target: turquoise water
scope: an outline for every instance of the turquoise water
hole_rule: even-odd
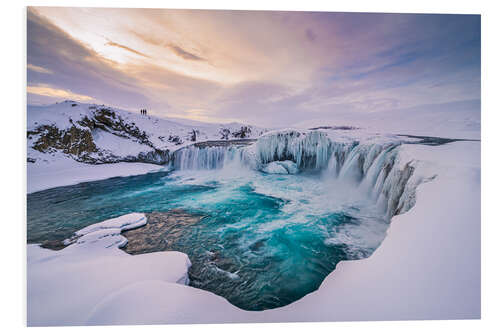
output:
[[[38,243],[48,240],[62,240],[71,236],[73,232],[93,223],[132,212],[168,211],[177,208],[206,217],[194,224],[181,224],[172,226],[168,234],[162,235],[165,239],[164,246],[160,250],[176,250],[188,254],[193,265],[189,273],[192,286],[211,291],[224,297],[238,307],[249,310],[262,310],[286,305],[317,289],[325,277],[334,270],[339,261],[367,257],[376,249],[385,236],[388,224],[370,200],[354,190],[324,178],[321,174],[271,175],[249,170],[230,170],[160,172],[137,176],[116,178],[47,190],[28,195],[28,243]]]

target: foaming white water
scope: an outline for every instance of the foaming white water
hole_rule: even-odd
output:
[[[425,179],[421,177],[414,177],[415,162],[411,160],[403,160],[399,153],[401,142],[396,140],[388,142],[374,142],[362,143],[355,141],[335,142],[322,131],[309,131],[304,133],[294,130],[285,130],[266,134],[259,138],[256,143],[249,146],[241,147],[226,145],[199,147],[193,145],[175,152],[174,170],[223,170],[219,180],[234,174],[244,179],[249,174],[241,175],[250,170],[256,170],[279,174],[294,174],[300,172],[322,171],[322,181],[315,180],[315,186],[323,187],[320,196],[326,196],[325,201],[344,202],[354,202],[368,200],[374,201],[387,218],[406,211],[412,207],[415,201],[415,189]],[[279,194],[265,193],[274,196],[281,197],[284,193]],[[306,190],[315,193],[314,187]],[[341,198],[337,194],[342,193]]]

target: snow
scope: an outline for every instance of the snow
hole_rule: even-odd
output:
[[[129,214],[112,220],[106,221],[80,231],[80,238],[71,245],[59,251],[47,250],[33,244],[28,245],[27,287],[28,307],[28,326],[66,325],[82,325],[88,323],[88,317],[93,313],[95,308],[108,297],[140,281],[158,282],[166,284],[188,284],[187,270],[191,266],[187,255],[177,252],[161,252],[132,256],[118,249],[127,241],[119,232],[146,223],[146,217],[142,214]],[[135,304],[122,304],[122,306],[137,309]]]
[[[137,155],[142,152],[146,152],[154,150],[151,147],[129,139],[112,134],[102,130],[98,129],[91,132],[95,144],[102,149],[107,150],[119,156],[124,156]]]
[[[426,105],[404,109],[379,111],[375,112],[362,112],[338,113],[326,114],[322,113],[320,119],[312,119],[295,124],[296,127],[303,128],[308,128],[329,125],[346,125],[360,127],[365,131],[399,134],[409,134],[414,135],[444,137],[459,139],[480,139],[481,133],[481,104],[480,100],[465,101],[452,103]]]
[[[45,124],[49,125],[50,124],[56,125],[59,129],[65,129],[70,127],[74,124],[70,123],[70,119],[75,121],[84,118],[85,116],[90,117],[91,113],[88,104],[84,104],[68,101],[66,102],[58,103],[48,106],[28,105],[27,120],[27,129],[32,130],[41,125]],[[76,106],[72,106],[72,104],[76,104]]]
[[[164,166],[142,163],[131,163],[123,162],[119,163],[94,165],[81,163],[56,153],[55,156],[36,152],[45,160],[41,160],[36,163],[27,163],[27,193],[31,193],[51,188],[62,186],[72,185],[84,182],[101,180],[113,177],[122,177],[148,173],[163,170]]]
[[[97,223],[84,228],[76,232],[76,236],[82,236],[90,234],[102,230],[106,231],[109,229],[117,229],[121,232],[122,231],[128,230],[144,226],[147,222],[145,215],[140,213],[133,213],[125,215],[115,218],[109,219],[100,223]]]
[[[417,204],[407,213],[393,217],[387,237],[371,257],[362,260],[341,262],[325,280],[318,290],[285,307],[261,312],[250,312],[237,309],[220,296],[175,282],[186,282],[186,274],[189,266],[187,257],[175,252],[162,252],[145,255],[130,256],[117,248],[121,244],[117,230],[137,222],[137,215],[127,224],[120,220],[89,227],[84,235],[96,243],[76,243],[58,252],[42,249],[35,245],[28,246],[28,325],[134,324],[254,322],[375,320],[436,319],[471,319],[480,317],[480,142],[456,142],[440,146],[402,145],[398,157],[405,162],[411,159],[417,166],[414,177],[421,178],[437,173],[436,178],[417,187]],[[91,251],[82,251],[88,244],[94,244]]]

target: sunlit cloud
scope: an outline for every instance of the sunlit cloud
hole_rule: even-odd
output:
[[[117,47],[135,54],[148,58],[150,56],[148,56],[143,53],[126,46],[109,40],[108,41],[105,45],[107,45]]]
[[[196,55],[185,50],[178,46],[173,44],[170,44],[168,45],[173,52],[182,58],[188,60],[203,61],[206,60]]]
[[[43,67],[34,65],[32,64],[28,64],[27,67],[28,70],[31,70],[40,73],[49,74],[53,74],[53,72]]]
[[[85,102],[93,101],[94,99],[92,97],[74,93],[68,90],[61,89],[44,86],[27,86],[27,93],[32,94],[43,96],[55,98],[75,100]]]
[[[213,112],[208,110],[198,109],[190,109],[185,111],[181,114],[169,114],[170,117],[182,118],[186,119],[199,121],[211,123],[225,123],[239,120],[236,118],[221,117],[221,118],[214,116]]]

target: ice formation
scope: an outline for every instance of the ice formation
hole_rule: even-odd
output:
[[[322,172],[325,177],[333,178],[364,190],[371,198],[375,200],[388,217],[405,212],[412,207],[415,201],[415,189],[425,178],[413,174],[417,162],[410,159],[402,159],[399,153],[402,140],[379,140],[362,142],[354,140],[337,139],[329,137],[327,132],[317,130],[302,132],[295,130],[283,130],[266,133],[253,144],[248,146],[223,145],[202,147],[194,145],[178,150],[174,155],[173,169],[180,170],[192,169],[196,170],[213,169],[221,169],[232,163],[237,163],[244,167],[260,170],[266,173],[283,174],[295,174],[301,171]]]

